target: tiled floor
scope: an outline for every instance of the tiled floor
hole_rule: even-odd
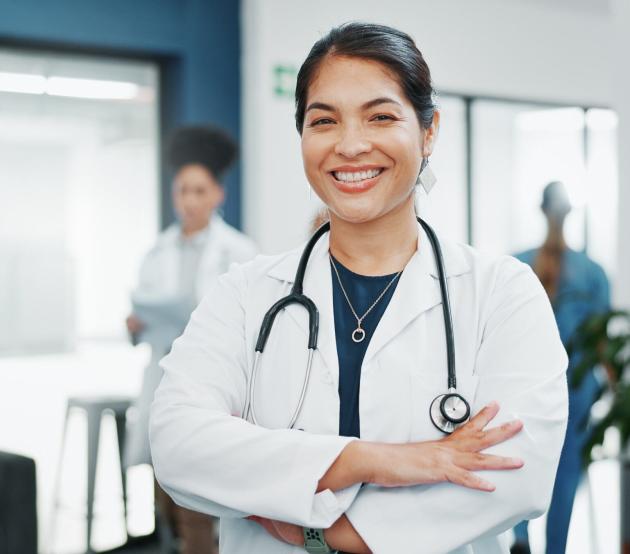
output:
[[[75,395],[110,394],[135,395],[139,389],[143,369],[150,353],[143,346],[134,348],[122,341],[118,343],[100,343],[82,344],[76,353],[45,356],[0,358],[0,421],[13,423],[0,427],[0,448],[35,458],[37,469],[38,511],[40,551],[49,554],[82,552],[85,544],[86,422],[80,414],[71,415],[61,474],[61,508],[58,513],[53,545],[50,540],[51,532],[52,494],[59,455],[67,397]],[[97,474],[93,546],[100,550],[117,546],[124,542],[120,477],[113,417],[105,417],[102,425]],[[129,474],[129,529],[135,535],[150,533],[153,527],[153,477],[148,466],[137,466]]]
[[[129,543],[114,549],[102,552],[101,554],[164,554],[160,549],[159,540],[154,534],[149,536],[129,541]]]

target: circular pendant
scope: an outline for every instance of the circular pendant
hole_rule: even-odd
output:
[[[365,332],[362,328],[358,327],[360,328],[355,329],[352,334],[352,339],[355,343],[359,343],[363,341],[365,337]]]

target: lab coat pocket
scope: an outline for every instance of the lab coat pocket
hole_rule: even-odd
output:
[[[412,420],[409,440],[413,442],[418,441],[435,440],[445,437],[444,433],[437,429],[431,420],[430,411],[431,404],[436,397],[447,392],[447,373],[445,369],[444,373],[430,372],[420,372],[416,375],[410,374],[412,397],[411,416]],[[474,414],[475,395],[479,377],[473,374],[457,373],[457,392],[464,397],[471,407],[471,415]]]

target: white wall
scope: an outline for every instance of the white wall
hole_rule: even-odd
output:
[[[306,220],[316,208],[316,202],[309,202],[301,166],[298,136],[293,124],[293,104],[290,98],[274,97],[272,68],[276,64],[299,66],[313,43],[333,26],[344,21],[362,19],[394,25],[408,32],[414,37],[429,63],[438,90],[509,97],[602,105],[610,105],[612,73],[609,52],[611,47],[610,18],[605,11],[584,11],[514,0],[427,0],[405,1],[357,0],[312,2],[305,0],[244,0],[243,9],[243,100],[245,148],[244,221],[247,231],[254,235],[266,251],[278,251],[294,245],[305,236]]]
[[[618,223],[619,227],[618,238],[618,266],[617,277],[614,288],[614,299],[618,305],[630,310],[630,219],[627,214],[630,210],[630,158],[628,154],[630,150],[630,74],[628,70],[628,52],[630,52],[630,2],[626,0],[613,0],[612,5],[614,28],[614,38],[612,59],[615,69],[613,106],[617,111],[619,118],[618,136],[619,184]]]

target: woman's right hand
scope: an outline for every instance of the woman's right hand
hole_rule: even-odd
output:
[[[484,408],[468,422],[450,435],[440,440],[402,444],[370,443],[368,448],[372,451],[373,461],[368,481],[381,486],[397,487],[444,482],[449,482],[466,487],[490,492],[495,489],[493,484],[483,479],[473,472],[484,470],[505,470],[518,469],[525,463],[519,459],[481,453],[486,449],[509,439],[521,431],[523,425],[521,421],[515,420],[487,430],[485,428],[499,412],[499,405],[495,401]]]

